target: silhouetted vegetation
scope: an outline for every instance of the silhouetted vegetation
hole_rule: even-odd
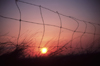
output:
[[[99,61],[100,63],[100,52],[86,53],[81,54],[83,53],[80,54],[72,54],[61,56],[52,56],[42,57],[44,56],[40,57],[42,56],[38,57],[31,57],[29,56],[25,57],[24,50],[28,48],[29,47],[24,46],[26,45],[23,46],[23,43],[22,45],[18,45],[18,47],[16,44],[16,48],[11,52],[7,52],[1,55],[0,58],[0,66],[90,66],[90,65],[94,66],[98,66],[98,63],[100,65]],[[0,46],[0,54],[3,52],[4,48],[4,46]]]

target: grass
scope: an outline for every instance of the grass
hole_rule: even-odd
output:
[[[77,54],[72,54],[61,56],[52,56],[42,57],[44,56],[40,57],[42,56],[38,57],[28,57],[30,56],[25,57],[24,50],[28,48],[28,45],[26,48],[25,44],[23,44],[25,45],[21,44],[17,46],[16,47],[12,52],[7,52],[1,55],[0,58],[0,66],[99,66],[100,65],[99,61],[100,63],[100,52],[87,53],[83,54],[85,53]],[[4,50],[4,46],[1,46],[3,43],[1,43],[0,46],[0,53],[2,53]],[[5,43],[6,45],[9,43]]]

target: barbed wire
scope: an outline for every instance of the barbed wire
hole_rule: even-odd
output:
[[[17,21],[19,21],[19,31],[17,39],[17,44],[18,46],[19,37],[20,39],[21,27],[21,23],[24,22],[33,24],[42,25],[43,25],[43,32],[39,46],[35,46],[33,47],[38,47],[38,49],[41,48],[41,45],[44,38],[45,32],[45,26],[50,26],[58,28],[60,28],[59,31],[58,39],[57,43],[58,41],[57,46],[54,46],[53,47],[51,50],[55,48],[56,47],[57,47],[57,50],[49,55],[54,55],[58,53],[59,51],[59,53],[63,51],[62,49],[64,48],[67,49],[66,46],[67,45],[70,43],[71,43],[70,46],[70,48],[72,48],[72,44],[74,43],[72,43],[74,39],[79,38],[80,38],[80,45],[81,49],[83,49],[82,42],[82,37],[86,34],[90,34],[94,36],[93,38],[93,42],[91,46],[92,48],[94,46],[96,38],[95,40],[95,36],[97,35],[100,36],[100,34],[97,34],[96,31],[96,25],[100,26],[100,24],[95,23],[82,20],[78,19],[74,17],[65,15],[60,13],[57,11],[52,10],[48,8],[44,7],[43,6],[30,3],[24,1],[16,0],[15,1],[15,3],[17,8],[19,12],[19,19],[15,18],[8,17],[1,15],[0,16],[2,18],[9,19]],[[40,11],[40,15],[42,20],[42,23],[35,22],[31,21],[23,20],[21,17],[21,11],[18,5],[18,2],[24,3],[30,5],[38,7]],[[60,25],[59,26],[50,24],[46,24],[44,21],[43,12],[42,14],[42,9],[45,9],[58,15],[60,23]],[[72,35],[71,40],[62,46],[59,46],[60,42],[61,30],[63,29],[73,32]],[[75,21],[77,24],[76,28],[74,30],[67,28],[63,27],[62,25],[62,21],[61,16],[63,16],[67,18],[69,18]],[[76,30],[79,28],[79,21],[84,23],[85,25],[85,30],[84,31],[80,31]],[[87,32],[87,24],[89,24],[93,25],[94,29],[94,30],[93,34],[92,32]],[[82,33],[82,35],[74,38],[74,34],[77,33]],[[48,43],[45,44],[45,45],[46,46]]]

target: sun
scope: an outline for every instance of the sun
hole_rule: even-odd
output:
[[[46,52],[47,54],[47,48],[42,48],[41,51],[41,53],[45,54]]]

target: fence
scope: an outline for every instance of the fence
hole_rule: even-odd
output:
[[[91,48],[94,46],[96,40],[99,40],[94,38],[96,37],[94,36],[98,36],[96,35],[100,36],[100,34],[98,34],[96,33],[97,29],[96,26],[99,26],[100,28],[100,24],[98,24],[86,21],[78,19],[74,17],[65,15],[58,12],[59,11],[54,11],[48,8],[44,7],[43,6],[30,3],[18,0],[15,0],[15,3],[19,12],[19,19],[8,17],[0,15],[1,18],[9,19],[17,21],[19,21],[19,31],[17,39],[17,45],[19,45],[19,41],[21,29],[21,26],[22,22],[30,23],[39,25],[43,25],[43,32],[41,40],[39,46],[36,48],[41,48],[41,45],[44,38],[45,32],[46,27],[44,26],[50,26],[59,28],[59,33],[57,45],[52,48],[52,49],[56,47],[58,49],[50,54],[51,55],[55,55],[60,53],[65,50],[61,50],[64,48],[67,49],[66,46],[70,43],[71,43],[70,46],[70,48],[72,48],[72,44],[74,43],[72,43],[74,39],[80,38],[79,42],[80,40],[80,45],[81,49],[83,49],[82,44],[82,38],[85,34],[89,34],[93,35],[93,38]],[[39,8],[40,12],[41,20],[42,18],[42,23],[39,23],[31,21],[24,20],[21,18],[22,14],[20,13],[22,13],[18,4],[18,2],[19,2],[30,5],[34,6]],[[60,23],[60,26],[49,24],[47,24],[45,23],[42,11],[42,9],[45,9],[49,11],[58,15]],[[63,29],[73,32],[72,35],[71,40],[70,41],[59,48],[60,37],[62,32],[60,31]],[[72,19],[73,20],[77,23],[77,27],[74,29],[76,30],[74,30],[67,28],[63,27],[62,23],[62,19],[61,16]],[[79,27],[79,21],[84,23],[85,25],[85,30],[83,31],[77,31],[77,30]],[[89,24],[93,26],[94,28],[94,29],[93,33],[89,32],[86,31],[88,26],[86,25]],[[75,33],[80,33],[83,35],[74,38]]]

